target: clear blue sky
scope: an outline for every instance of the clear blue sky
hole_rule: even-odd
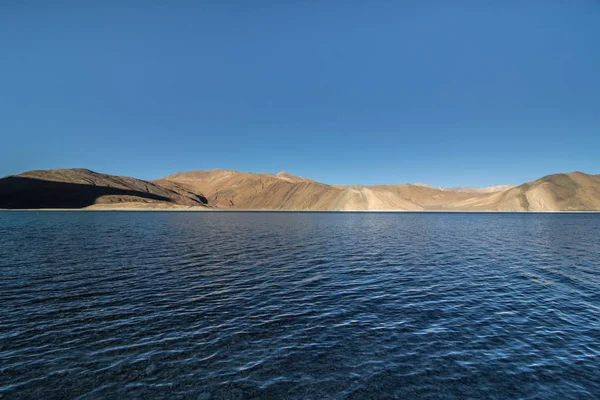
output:
[[[600,174],[600,2],[595,0],[551,1],[260,1],[163,2],[119,1],[29,1],[5,0],[0,3],[0,176],[32,169],[83,167],[103,172],[152,179],[183,170],[221,168],[260,172],[286,171],[333,184],[423,182],[439,186],[520,183],[552,173],[577,170]]]

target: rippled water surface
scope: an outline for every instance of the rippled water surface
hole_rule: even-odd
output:
[[[460,214],[348,213],[0,212],[0,398],[159,398],[224,399],[269,398],[297,399],[472,398],[515,398],[600,399],[600,214]]]

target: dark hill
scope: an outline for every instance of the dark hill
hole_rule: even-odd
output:
[[[0,179],[0,208],[10,209],[51,208],[81,208],[93,206],[97,208],[110,208],[116,205],[123,208],[171,208],[180,206],[191,207],[206,207],[207,199],[200,195],[186,189],[182,186],[174,184],[163,186],[154,183],[132,178],[107,175],[83,169],[64,170],[32,171],[23,174]]]

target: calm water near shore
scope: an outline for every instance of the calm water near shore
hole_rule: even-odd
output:
[[[0,212],[0,398],[66,398],[317,399],[450,399],[481,398],[600,399],[600,214],[239,213],[129,212],[30,212]]]

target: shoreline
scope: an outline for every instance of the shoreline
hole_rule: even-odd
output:
[[[205,212],[228,213],[416,213],[454,213],[489,214],[593,214],[600,213],[600,210],[580,211],[502,211],[480,210],[291,210],[253,209],[214,209],[192,208],[167,208],[163,209],[141,208],[105,208],[101,209],[85,208],[55,208],[33,209],[0,209],[0,212]]]

